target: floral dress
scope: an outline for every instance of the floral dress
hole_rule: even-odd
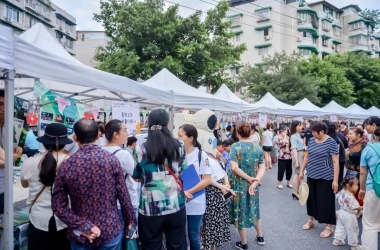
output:
[[[231,187],[236,193],[231,203],[229,215],[230,219],[230,223],[239,229],[250,228],[254,227],[258,222],[260,218],[259,199],[259,187],[256,188],[254,195],[250,195],[248,191],[250,184],[244,179],[238,176],[232,171],[230,171],[229,176]],[[261,148],[251,142],[237,142],[231,146],[230,157],[230,161],[237,162],[240,169],[250,176],[255,177],[257,174],[257,170],[260,164],[264,164],[263,152]]]
[[[290,148],[289,143],[289,137],[287,136],[284,138],[283,138],[280,136],[278,136],[276,142],[276,144],[278,148],[278,159],[285,160],[290,160],[292,159],[292,155],[290,150],[288,149]]]

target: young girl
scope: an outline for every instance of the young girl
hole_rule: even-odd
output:
[[[358,184],[359,182],[357,178],[353,176],[346,176],[342,182],[341,185],[343,189],[337,194],[337,199],[341,209],[337,213],[337,222],[335,234],[333,244],[337,246],[345,245],[345,239],[348,235],[348,244],[351,245],[351,250],[358,250],[362,249],[358,242],[359,229],[357,219],[357,217],[360,213],[362,209],[359,204],[354,195],[358,189]]]

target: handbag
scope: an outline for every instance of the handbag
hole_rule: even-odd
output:
[[[136,238],[132,239],[131,238],[135,232],[136,230],[132,227],[129,233],[129,237],[130,238],[126,239],[126,250],[139,250],[137,242],[137,239]]]

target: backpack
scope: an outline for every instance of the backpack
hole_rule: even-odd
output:
[[[377,196],[380,197],[380,159],[379,159],[376,164],[376,166],[375,170],[373,174],[372,173],[369,168],[368,172],[370,173],[370,174],[373,180],[373,188]],[[373,144],[368,145],[376,152],[379,157],[380,157],[380,146]]]

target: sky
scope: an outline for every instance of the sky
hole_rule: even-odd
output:
[[[100,13],[100,0],[53,0],[54,3],[74,17],[77,21],[77,30],[96,30],[94,31],[104,30],[100,24],[93,20],[93,13]],[[380,9],[380,0],[329,0],[327,1],[339,8],[351,4],[357,4],[360,8],[364,10],[365,8],[372,9]],[[176,3],[195,9],[205,11],[215,6],[211,4],[206,3],[199,0],[167,0],[170,2]],[[196,11],[186,8],[180,7],[180,15],[187,16],[192,14]],[[207,0],[206,2],[215,4],[215,0]],[[310,0],[309,3],[317,1],[315,0]]]

